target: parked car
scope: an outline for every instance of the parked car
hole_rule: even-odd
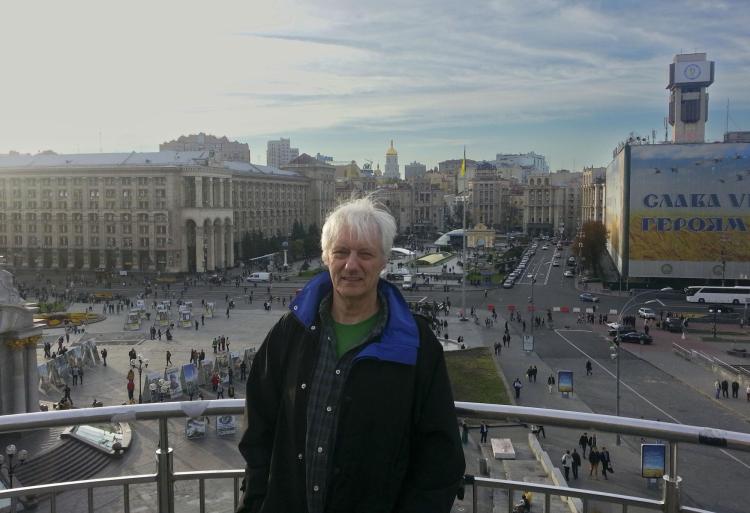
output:
[[[630,333],[636,331],[634,328],[616,323],[608,323],[608,335],[615,337],[622,334]]]
[[[638,316],[644,319],[655,319],[656,317],[656,311],[650,308],[644,307],[642,307],[638,309]]]
[[[573,271],[569,270],[567,270],[564,272],[564,276],[567,277],[574,277],[574,275]]]
[[[631,342],[643,344],[650,344],[654,341],[651,336],[641,332],[633,331],[633,332],[621,334],[616,337],[615,340],[621,342]]]
[[[599,302],[599,298],[590,293],[583,293],[579,295],[579,300],[585,302],[595,302],[593,303]]]
[[[682,319],[674,317],[667,317],[664,321],[663,328],[671,332],[681,332],[683,329],[684,323]]]
[[[514,280],[506,280],[503,284],[503,288],[508,289],[512,288],[514,284],[513,281]]]
[[[559,260],[555,259],[554,261],[553,259],[552,266],[555,267],[559,267],[560,265]]]

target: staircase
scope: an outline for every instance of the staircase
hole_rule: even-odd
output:
[[[47,452],[43,452],[23,465],[18,467],[14,475],[23,486],[28,486],[56,482],[72,481],[90,478],[105,467],[111,459],[109,455],[74,439],[65,439]]]

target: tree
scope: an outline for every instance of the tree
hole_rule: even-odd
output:
[[[580,258],[582,258],[583,265],[587,268],[593,270],[595,275],[599,275],[601,270],[600,259],[606,248],[607,236],[607,232],[604,224],[598,221],[587,221],[583,226],[579,234],[574,241],[573,252]]]

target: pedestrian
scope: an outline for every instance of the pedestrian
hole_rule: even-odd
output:
[[[78,372],[79,381],[80,385],[83,385],[84,368],[81,366],[77,366]]]
[[[247,365],[245,361],[243,360],[240,365],[241,377],[241,381],[245,381],[246,377]]]
[[[198,331],[199,329],[199,322],[196,318],[195,323],[195,330]]]
[[[394,218],[367,196],[339,205],[327,218],[321,232],[322,259],[328,269],[312,278],[296,297],[287,313],[276,323],[257,352],[249,373],[246,403],[246,430],[239,448],[247,463],[244,494],[236,511],[397,511],[401,510],[449,513],[465,469],[465,464],[450,383],[441,346],[424,318],[412,315],[397,288],[378,276],[386,266],[396,228]],[[373,456],[370,448],[380,448]],[[297,469],[280,473],[277,469]]]
[[[131,404],[134,400],[134,381],[132,380],[128,380],[127,387],[128,397]]]
[[[172,366],[171,356],[173,355],[171,353],[168,349],[166,352],[166,365],[168,366]]]
[[[586,369],[586,375],[592,375],[592,364],[590,360],[587,360],[585,367]]]
[[[533,382],[536,383],[537,379],[538,370],[535,364],[532,369],[532,374]]]
[[[572,458],[569,450],[566,450],[561,459],[562,464],[564,472],[565,481],[569,481],[570,477],[570,470],[572,462]]]
[[[203,313],[201,316],[201,326],[204,326],[205,324],[205,317]]]
[[[588,443],[588,436],[586,432],[584,432],[579,439],[579,445],[582,449],[582,454],[583,458],[586,458],[586,450]]]
[[[486,443],[487,441],[488,427],[483,421],[480,425],[480,442],[482,443]]]
[[[227,306],[226,313],[226,318],[229,319],[230,317],[230,310],[229,306]]]
[[[230,382],[227,389],[228,397],[232,399],[235,398],[235,389],[233,384],[231,383]]]
[[[733,381],[731,385],[732,389],[732,397],[734,398],[738,398],[738,395],[740,386],[739,382],[735,381]]]
[[[720,398],[721,390],[721,385],[719,381],[717,380],[715,380],[714,384],[715,394],[715,398],[718,399]]]
[[[217,338],[215,336],[212,342],[213,353],[217,354],[218,344]]]
[[[530,365],[526,372],[527,378],[529,383],[531,383],[532,382],[533,370],[532,366]]]
[[[553,374],[550,374],[547,381],[548,393],[551,394],[553,390],[553,388],[555,384],[555,378]]]
[[[217,399],[223,399],[224,397],[224,388],[222,384],[220,383],[219,382],[216,389],[217,393]]]
[[[596,447],[592,446],[590,450],[588,459],[590,464],[590,477],[594,477],[599,481],[598,466],[599,468],[600,457],[599,453]]]
[[[72,377],[73,385],[75,387],[78,383],[78,371],[76,365],[72,366],[70,372]]]
[[[516,378],[512,385],[515,391],[515,398],[518,399],[520,398],[520,393],[523,386],[520,379]]]
[[[725,398],[729,398],[729,394],[728,389],[729,389],[729,385],[727,380],[722,380],[721,385],[722,393],[722,397]]]
[[[578,471],[581,465],[582,461],[580,455],[574,447],[571,457],[572,459],[572,464],[571,466],[573,475],[573,479],[578,479]]]
[[[100,353],[103,361],[103,366],[107,367],[107,360],[106,362],[108,352],[106,348],[102,348]]]
[[[603,446],[599,454],[600,462],[602,469],[602,475],[606,481],[607,479],[608,481],[607,472],[612,472],[611,467],[611,463],[609,451]]]
[[[70,395],[71,391],[70,387],[66,384],[65,383],[64,391],[64,395],[63,400],[67,400],[71,402],[72,405],[72,400]]]

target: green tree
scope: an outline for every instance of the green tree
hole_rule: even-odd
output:
[[[582,258],[582,262],[585,268],[592,270],[595,275],[600,275],[601,268],[600,263],[600,259],[606,248],[607,236],[607,232],[604,224],[598,221],[589,221],[583,224],[580,234],[575,238],[573,250],[577,257]]]

